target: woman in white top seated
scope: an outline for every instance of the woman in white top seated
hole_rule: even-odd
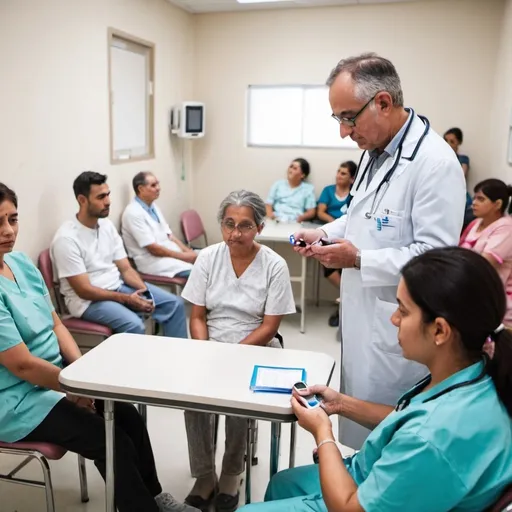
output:
[[[270,249],[255,242],[255,237],[262,231],[266,210],[264,201],[254,193],[243,190],[230,193],[222,202],[218,216],[224,241],[201,250],[182,294],[183,298],[192,303],[190,322],[191,338],[250,345],[272,346],[283,316],[296,312],[289,273],[285,260]],[[226,417],[226,445],[221,474],[218,484],[214,462],[214,415],[187,411],[185,415],[192,475],[197,479],[193,488],[186,499],[186,503],[206,511],[214,500],[216,510],[224,512],[233,511],[237,508],[239,497],[240,476],[244,469],[247,420],[242,418]]]

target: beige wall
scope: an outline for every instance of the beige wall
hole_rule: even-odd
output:
[[[496,70],[494,77],[494,87],[492,96],[488,97],[490,104],[494,106],[492,119],[490,124],[489,137],[489,143],[491,150],[491,163],[488,174],[501,179],[508,183],[512,183],[512,168],[507,162],[508,133],[512,122],[512,0],[507,0],[500,30],[498,56]]]
[[[274,149],[246,148],[244,139],[246,89],[249,84],[322,84],[339,58],[367,51],[376,51],[394,61],[401,76],[407,105],[428,116],[435,130],[442,132],[453,125],[462,127],[465,135],[463,150],[470,155],[472,162],[471,180],[486,174],[491,153],[488,138],[491,104],[488,94],[495,84],[495,70],[504,4],[501,0],[442,0],[422,2],[326,8],[197,15],[195,74],[195,96],[208,105],[207,137],[194,143],[194,179],[193,202],[204,218],[209,234],[219,237],[214,215],[221,198],[232,189],[246,187],[264,196],[275,179],[284,178],[288,162],[299,155],[309,159],[312,166],[311,179],[318,195],[323,186],[332,182],[338,163],[346,159],[358,160],[359,150]]]
[[[191,62],[194,50],[193,17],[163,0],[2,0],[0,4],[0,143],[2,160],[0,179],[14,188],[19,195],[20,233],[17,248],[35,258],[41,249],[47,246],[60,223],[75,214],[76,204],[72,191],[72,182],[81,171],[89,169],[108,174],[112,195],[112,219],[117,223],[123,207],[131,197],[131,180],[136,171],[152,169],[162,181],[163,191],[160,205],[171,223],[178,227],[176,220],[180,211],[188,206],[190,180],[181,181],[181,148],[169,143],[167,118],[169,106],[188,97],[192,82]],[[156,158],[151,161],[113,166],[109,164],[109,133],[107,59],[107,30],[110,26],[156,44],[155,103],[155,138]],[[190,173],[190,157],[186,170]]]

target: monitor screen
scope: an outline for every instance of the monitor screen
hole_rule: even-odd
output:
[[[200,106],[186,106],[186,133],[201,133],[203,130],[203,108]]]

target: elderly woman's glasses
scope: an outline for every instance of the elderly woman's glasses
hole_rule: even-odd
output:
[[[374,95],[353,117],[349,118],[345,117],[341,117],[341,115],[333,114],[330,116],[334,119],[340,124],[344,125],[348,127],[355,127],[356,125],[356,120],[362,113],[370,104],[374,99],[376,95]]]
[[[246,222],[243,222],[239,224],[235,224],[232,220],[228,220],[221,223],[222,228],[229,234],[233,232],[236,229],[243,235],[250,233],[257,225]]]

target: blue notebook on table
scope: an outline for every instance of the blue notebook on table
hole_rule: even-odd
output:
[[[281,393],[286,394],[291,394],[293,386],[297,381],[306,381],[306,370],[303,368],[280,367],[255,365],[250,384],[250,389],[254,392]]]

